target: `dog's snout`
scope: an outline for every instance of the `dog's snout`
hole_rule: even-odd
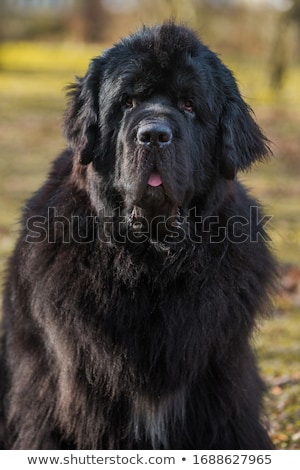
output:
[[[169,126],[165,124],[161,123],[152,123],[150,124],[146,124],[140,127],[138,131],[137,136],[138,143],[147,146],[151,146],[155,145],[161,147],[170,144],[172,140],[172,132]]]

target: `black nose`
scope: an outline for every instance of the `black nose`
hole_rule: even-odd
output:
[[[142,125],[139,129],[137,133],[137,139],[139,143],[145,146],[151,146],[156,145],[160,147],[170,144],[172,140],[172,132],[170,128],[166,124],[160,123],[152,123],[150,124]]]

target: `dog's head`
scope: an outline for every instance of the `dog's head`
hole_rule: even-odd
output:
[[[188,209],[194,200],[204,197],[217,180],[233,180],[237,171],[246,169],[255,161],[263,158],[268,151],[267,141],[252,117],[251,111],[241,97],[232,74],[212,52],[187,28],[169,23],[153,28],[145,28],[131,37],[127,38],[92,61],[86,76],[78,81],[71,93],[71,100],[65,123],[66,134],[78,163],[92,168],[86,173],[99,180],[95,192],[106,190],[114,192],[116,200],[123,210],[128,212],[137,211],[150,218],[160,215],[172,216],[181,208]]]

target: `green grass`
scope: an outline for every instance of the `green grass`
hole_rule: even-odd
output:
[[[271,431],[274,443],[280,448],[285,449],[300,449],[300,408],[299,404],[300,390],[300,372],[299,363],[300,353],[299,330],[299,309],[291,308],[288,311],[275,315],[273,319],[264,324],[260,332],[256,337],[255,344],[259,360],[261,371],[268,387],[268,393],[266,399],[266,406],[267,412],[271,425]]]
[[[50,161],[64,148],[65,144],[62,133],[62,116],[66,105],[65,96],[65,87],[74,80],[75,76],[84,74],[90,58],[100,53],[99,48],[93,47],[86,48],[80,45],[57,45],[49,44],[9,43],[1,46],[0,57],[0,97],[1,101],[0,116],[0,136],[1,140],[0,157],[0,270],[3,270],[5,261],[13,246],[17,228],[16,224],[23,201],[39,186],[45,177],[49,168]]]
[[[78,75],[84,74],[90,58],[101,53],[101,47],[69,44],[40,44],[18,43],[2,45],[0,52],[0,140],[0,262],[2,271],[15,242],[18,226],[17,222],[23,202],[45,179],[50,163],[65,145],[62,133],[62,116],[66,105],[64,88]],[[283,89],[279,92],[270,91],[268,84],[268,70],[260,63],[229,57],[223,58],[237,76],[243,95],[255,112],[260,125],[273,142],[274,158],[268,163],[257,167],[241,178],[251,189],[252,193],[264,203],[266,214],[274,215],[270,227],[272,246],[280,261],[300,264],[300,187],[299,183],[300,157],[299,127],[300,123],[300,69],[295,67],[287,72]],[[300,419],[299,332],[299,320],[300,310],[291,303],[280,307],[279,312],[274,318],[264,324],[255,339],[261,370],[268,383],[267,409],[272,421],[271,432],[279,448],[300,448]]]

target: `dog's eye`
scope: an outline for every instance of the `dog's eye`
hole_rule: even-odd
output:
[[[133,97],[129,96],[127,96],[125,100],[125,107],[129,109],[133,107],[134,105],[134,101]]]
[[[193,102],[191,99],[186,99],[184,103],[184,110],[190,113],[193,113],[194,109]]]

